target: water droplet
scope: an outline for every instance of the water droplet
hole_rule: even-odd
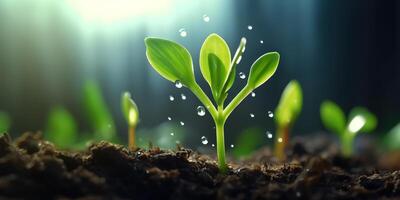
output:
[[[273,136],[271,132],[267,131],[266,133],[268,138],[271,139]]]
[[[245,79],[246,77],[245,73],[241,72],[239,72],[239,78],[241,79]]]
[[[209,22],[210,21],[210,17],[208,15],[204,14],[203,17],[203,21],[205,22]]]
[[[180,36],[182,37],[186,37],[187,36],[187,32],[184,28],[180,28],[182,29],[179,29]]]
[[[238,56],[240,57],[236,60],[236,64],[239,64],[242,58],[242,56]]]
[[[202,144],[204,145],[208,144],[208,141],[206,137],[204,136],[202,136],[201,139]]]
[[[247,26],[248,30],[252,30],[253,28],[253,26],[249,25]]]
[[[179,80],[176,80],[175,83],[175,87],[178,88],[182,88],[183,85],[182,84]]]
[[[170,94],[169,99],[170,101],[174,101],[175,98],[171,95]]]
[[[260,43],[263,44],[265,42],[262,40],[260,40]]]
[[[187,100],[185,99],[187,98],[185,94],[182,93],[181,95],[181,99],[183,100]]]
[[[255,91],[254,93],[253,91],[251,94],[252,97],[255,97],[256,95]]]
[[[250,113],[250,117],[253,118],[256,116],[252,113]]]
[[[268,117],[273,118],[274,116],[273,112],[272,111],[268,111]]]
[[[276,140],[280,143],[284,141],[283,140],[282,138],[278,138],[278,140]]]
[[[234,148],[234,144],[231,144],[230,147],[233,148]]]
[[[215,144],[211,144],[212,147],[215,147]]]
[[[301,193],[300,192],[296,192],[296,197],[301,197]]]
[[[180,121],[180,125],[183,126],[186,124],[182,121]]]
[[[169,134],[172,136],[174,136],[174,133],[172,132]]]
[[[167,117],[167,118],[170,122],[172,119],[171,117]]]
[[[197,114],[200,116],[204,116],[206,114],[205,109],[203,106],[198,106],[197,109]]]

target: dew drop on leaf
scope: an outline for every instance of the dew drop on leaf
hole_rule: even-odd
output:
[[[186,95],[182,93],[181,95],[181,99],[184,100],[188,99],[187,98]]]
[[[171,95],[170,94],[169,99],[170,101],[174,101],[175,98]]]
[[[272,111],[268,111],[268,117],[273,118],[274,116],[273,112]]]
[[[241,72],[239,72],[239,78],[241,79],[245,79],[246,77],[245,73]]]
[[[184,28],[180,28],[182,29],[179,29],[180,36],[182,37],[186,37],[187,36],[187,32]]]
[[[205,22],[209,22],[210,21],[210,17],[208,15],[204,14],[203,17],[203,21]]]
[[[182,84],[179,80],[176,80],[175,83],[175,87],[178,88],[182,88],[183,85]]]
[[[205,109],[203,106],[198,106],[197,109],[197,114],[200,116],[204,116],[206,114]]]
[[[207,145],[208,143],[208,141],[206,137],[204,136],[202,136],[201,139],[201,141],[203,145]]]

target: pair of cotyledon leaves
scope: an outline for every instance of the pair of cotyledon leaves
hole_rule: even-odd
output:
[[[231,59],[231,54],[228,46],[224,39],[216,34],[212,34],[207,37],[200,50],[200,66],[201,72],[204,78],[210,86],[214,100],[219,104],[225,100],[228,91],[231,87],[235,79],[236,71],[236,64],[239,62],[244,51],[246,41],[243,37],[233,59]],[[174,82],[179,81],[188,88],[192,88],[196,84],[193,67],[192,57],[186,48],[174,42],[168,40],[150,37],[145,39],[146,49],[146,54],[149,61],[153,68],[162,76],[168,80]],[[276,52],[271,52],[263,55],[254,62],[251,68],[247,85],[249,89],[253,90],[267,81],[275,72],[279,62],[279,54]]]
[[[347,132],[351,132],[351,122],[357,118],[361,118],[362,120],[360,125],[356,132],[371,132],[376,128],[377,124],[377,119],[375,115],[368,111],[368,109],[361,107],[356,107],[351,110],[348,117],[347,121],[344,113],[342,109],[338,105],[331,101],[324,101],[321,105],[320,113],[322,122],[327,129],[339,135],[339,136],[343,136],[343,134]]]

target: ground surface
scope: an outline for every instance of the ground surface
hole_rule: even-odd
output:
[[[147,199],[277,199],[400,199],[400,171],[378,169],[374,163],[374,155],[363,158],[345,159],[331,152],[331,146],[322,142],[318,145],[313,145],[322,148],[308,148],[300,143],[296,143],[291,147],[292,151],[288,153],[288,160],[284,164],[274,161],[268,149],[261,150],[251,158],[241,163],[231,164],[231,169],[226,175],[220,174],[213,159],[182,148],[172,151],[164,151],[154,148],[148,151],[141,150],[129,151],[123,147],[106,142],[101,142],[90,147],[86,152],[74,153],[56,150],[51,143],[41,140],[39,135],[26,134],[13,142],[7,135],[0,137],[0,199]]]

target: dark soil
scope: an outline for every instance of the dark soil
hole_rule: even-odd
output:
[[[74,153],[58,150],[50,143],[41,139],[40,134],[26,134],[12,142],[8,134],[0,137],[0,199],[147,199],[254,199],[400,199],[400,171],[383,169],[376,164],[374,155],[347,159],[338,156],[333,149],[331,144],[322,142],[311,149],[302,143],[296,143],[291,146],[292,151],[288,153],[288,160],[284,163],[277,162],[271,155],[269,149],[262,149],[246,161],[234,163],[230,163],[231,168],[226,175],[218,173],[215,160],[187,149],[182,148],[172,151],[167,151],[154,148],[148,151],[142,150],[131,151],[121,146],[105,142],[101,142],[90,147],[86,152]]]

